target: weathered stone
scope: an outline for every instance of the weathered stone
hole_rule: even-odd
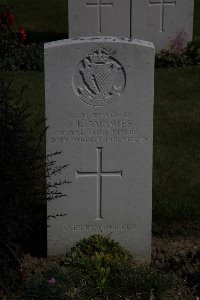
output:
[[[191,41],[193,36],[193,20],[194,4],[194,0],[133,0],[132,13],[132,33],[134,38],[138,38],[144,40],[152,41],[154,44],[157,52],[163,49],[168,49],[171,41],[173,40],[182,32],[182,37],[186,36],[185,37],[185,41]]]
[[[131,13],[130,4],[130,0],[68,0],[69,22],[69,37],[94,36],[105,36],[130,37],[130,17]]]
[[[182,32],[182,37],[185,38],[185,42],[191,41],[193,36],[193,26],[194,0],[69,0],[69,38],[84,36],[110,36],[135,38],[150,41],[154,43],[157,53],[162,49],[168,49],[171,41],[175,39]]]
[[[46,113],[48,129],[47,134],[47,153],[62,151],[58,158],[58,165],[70,164],[68,168],[62,172],[55,180],[71,180],[71,185],[63,185],[59,188],[66,196],[48,203],[48,216],[64,214],[64,217],[49,218],[48,239],[48,254],[63,254],[80,239],[98,233],[105,235],[109,235],[124,246],[134,254],[150,259],[151,250],[151,221],[152,199],[152,165],[153,131],[154,67],[154,48],[151,43],[123,38],[108,38],[84,38],[67,40],[49,43],[45,45]]]

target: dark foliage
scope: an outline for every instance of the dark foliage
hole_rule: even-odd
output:
[[[0,32],[0,69],[4,71],[32,71],[30,70],[37,71],[35,70],[42,71],[43,69],[43,43],[37,44],[36,43],[30,44],[26,44],[19,42],[18,35],[10,31],[6,32]]]
[[[64,265],[62,256],[57,263],[50,261],[45,261],[38,263],[38,268],[35,261],[33,266],[31,263],[30,257],[25,260],[23,268],[26,275],[22,284],[21,293],[23,300],[36,299],[42,299],[49,300],[53,299],[62,300],[66,299],[71,300],[79,300],[92,299],[116,300],[125,299],[129,300],[150,299],[163,299],[167,289],[172,288],[172,277],[160,274],[155,268],[140,263],[133,260],[129,253],[125,249],[108,237],[104,237],[100,235],[94,235],[89,238],[81,240],[66,256],[66,262]]]
[[[1,33],[0,46],[0,68],[5,71],[43,71],[44,67],[44,54],[43,43],[20,44],[16,35],[10,32],[3,35]],[[156,54],[155,65],[156,68],[174,68],[200,64],[200,39],[196,39],[188,44],[183,53],[180,53],[169,50],[161,50],[161,53]]]
[[[19,278],[17,271],[20,255],[22,251],[31,251],[31,238],[35,232],[39,235],[43,232],[46,240],[46,200],[54,200],[63,196],[59,189],[62,182],[52,183],[50,179],[52,174],[60,173],[65,166],[56,166],[56,157],[59,153],[52,154],[46,157],[44,150],[46,129],[43,121],[39,122],[34,128],[30,128],[28,124],[28,120],[30,116],[30,111],[28,103],[22,99],[23,89],[16,95],[12,90],[12,83],[7,83],[0,77],[0,172],[1,176],[0,185],[0,287],[6,288],[14,286]],[[45,184],[48,177],[48,185]]]
[[[0,69],[4,71],[15,71],[22,70],[20,71],[37,70],[43,70],[43,44],[28,44],[30,45],[25,44],[27,37],[27,33],[24,27],[22,26],[19,27],[17,32],[15,34],[12,30],[15,18],[13,8],[5,5],[0,5]]]
[[[66,256],[66,266],[75,286],[78,287],[77,292],[73,299],[92,299],[92,297],[99,297],[99,299],[120,299],[126,296],[131,299],[138,299],[136,295],[140,294],[142,299],[149,299],[152,289],[157,299],[161,299],[167,288],[172,286],[172,279],[170,275],[165,277],[159,274],[155,269],[151,268],[147,265],[136,265],[128,251],[115,242],[111,238],[98,235],[94,235],[87,239],[84,239],[77,243]]]
[[[191,64],[196,65],[196,64],[200,64],[200,37],[196,38],[192,42],[188,43],[187,48],[187,55],[189,56],[191,63]]]
[[[155,65],[156,68],[173,68],[186,66],[191,64],[190,61],[189,57],[184,53],[175,53],[169,50],[162,50],[160,53],[156,54]]]
[[[0,206],[0,212],[1,216],[0,221],[0,267],[1,271],[0,276],[0,286],[12,285],[15,278],[14,274],[9,274],[9,271],[15,273],[20,251],[28,238],[28,235],[32,228],[37,224],[38,218],[41,218],[41,212],[38,216],[39,208],[45,199],[44,195],[45,191],[45,171],[41,149],[41,143],[42,139],[36,139],[32,130],[28,129],[26,125],[26,121],[29,116],[28,105],[22,99],[23,90],[17,95],[13,95],[11,89],[11,83],[5,83],[1,78],[0,83],[0,134],[1,138],[0,151],[0,172],[1,176],[0,187],[0,193],[1,197]],[[37,213],[34,219],[33,217],[34,213]]]
[[[171,48],[168,50],[162,50],[160,53],[156,54],[155,67],[158,68],[165,68],[182,67],[192,65],[196,65],[200,64],[200,38],[197,38],[193,41],[188,43],[186,47],[185,48],[178,51]]]
[[[53,263],[47,267],[41,274],[35,274],[22,285],[21,291],[22,299],[31,300],[54,300],[67,299],[65,297],[68,291],[73,288],[73,283],[69,275],[65,269],[60,267],[58,264]]]

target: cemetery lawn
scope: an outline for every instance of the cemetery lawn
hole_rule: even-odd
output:
[[[200,121],[199,117],[200,109],[200,103],[199,99],[200,95],[200,66],[196,67],[191,67],[176,69],[162,69],[156,70],[155,85],[155,100],[154,123],[154,160],[153,193],[153,213],[155,221],[160,218],[191,219],[200,217],[200,203],[199,199],[200,191],[200,153],[199,149],[200,141],[200,137],[199,133],[200,127]]]
[[[200,91],[200,66],[175,69],[160,69],[156,70],[155,83],[155,98],[154,121],[154,157],[153,180],[153,219],[157,221],[167,219],[180,220],[191,219],[200,220],[200,203],[199,199],[200,191],[200,152],[199,148],[200,142],[200,121],[199,117],[200,111],[200,103],[199,99]],[[32,124],[44,118],[44,75],[42,72],[6,73],[9,78],[14,80],[14,86],[18,91],[24,84],[28,86],[24,93],[24,98],[28,100],[32,108],[33,115],[29,120]]]
[[[58,33],[62,33],[67,32],[67,10],[68,8],[67,1],[63,0],[51,0],[47,1],[39,0],[32,1],[28,0],[7,0],[2,2],[8,5],[14,5],[15,13],[15,23],[14,30],[17,30],[18,26],[23,25],[28,32]]]

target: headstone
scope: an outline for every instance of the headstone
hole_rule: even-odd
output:
[[[130,37],[131,22],[130,17],[131,10],[130,5],[130,0],[68,0],[69,22],[68,28],[69,30],[69,37],[96,36],[109,36],[126,37]]]
[[[173,40],[182,32],[185,34],[185,38],[186,42],[192,40],[193,34],[193,22],[194,4],[194,0],[133,0],[132,13],[132,31],[134,38],[137,38],[151,41],[153,42],[157,52],[158,52],[162,49],[169,49],[169,43]]]
[[[58,165],[70,164],[68,168],[62,172],[57,180],[69,180],[71,185],[61,185],[60,189],[66,196],[48,203],[48,216],[65,214],[63,217],[49,218],[48,239],[48,251],[50,255],[66,253],[77,241],[95,234],[109,235],[124,246],[134,254],[150,260],[151,248],[152,177],[153,120],[154,78],[154,48],[151,43],[129,39],[105,37],[106,38],[82,38],[54,42],[45,44],[45,67],[46,113],[48,129],[47,134],[47,154],[62,150],[62,152],[58,157]]]
[[[184,32],[186,42],[191,41],[193,36],[193,24],[194,0],[68,0],[69,12],[69,37],[94,36],[110,36],[136,38],[153,42],[157,52],[158,52],[162,49],[168,49],[170,42],[176,38],[180,32]]]

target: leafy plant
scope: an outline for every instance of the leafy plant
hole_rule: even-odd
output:
[[[135,296],[131,299],[137,299],[136,296],[139,292],[145,300],[150,296],[151,290],[155,289],[155,294],[159,299],[171,282],[169,278],[165,278],[155,270],[146,265],[137,267],[139,266],[134,265],[133,259],[126,249],[123,248],[109,237],[104,237],[100,235],[94,235],[87,239],[84,239],[77,243],[66,256],[66,266],[72,275],[75,286],[79,286],[76,296],[82,295],[86,298],[91,299],[96,296],[105,298],[101,299],[121,299],[120,296]],[[79,285],[81,281],[83,285]]]
[[[48,266],[46,270],[40,274],[34,274],[31,278],[24,282],[22,287],[21,292],[22,299],[27,300],[55,300],[68,299],[64,297],[66,297],[68,292],[73,289],[73,283],[65,269],[55,263]]]
[[[14,13],[13,8],[4,5],[0,5],[0,69],[6,71],[16,71],[20,70],[24,71],[31,70],[43,70],[43,44],[25,44],[27,36],[27,32],[23,26],[19,26],[17,34],[11,30],[14,23]]]
[[[169,50],[161,50],[161,52],[157,54],[156,53],[155,67],[158,68],[173,68],[182,67],[190,64],[190,62],[188,57],[185,53],[179,54],[181,53],[172,52]]]
[[[94,235],[87,239],[84,239],[77,243],[73,249],[64,257],[59,258],[57,263],[27,257],[21,267],[23,272],[25,272],[24,282],[21,291],[22,299],[26,300],[31,299],[43,299],[48,300],[53,299],[62,300],[66,299],[71,300],[99,299],[110,300],[131,299],[129,300],[154,299],[159,300],[164,299],[165,292],[173,286],[172,282],[174,278],[170,275],[163,275],[152,267],[146,264],[136,263],[127,251],[117,243],[110,238],[99,235]]]
[[[44,151],[45,135],[46,129],[43,121],[39,121],[32,129],[28,120],[31,114],[28,102],[23,99],[24,87],[18,93],[12,89],[12,82],[7,83],[5,79],[0,78],[0,134],[1,138],[0,143],[0,172],[1,176],[0,187],[0,195],[1,195],[0,208],[0,288],[13,288],[19,281],[19,274],[18,270],[20,258],[23,250],[31,251],[31,238],[36,231],[39,234],[44,231],[46,232],[46,200],[52,201],[63,196],[58,187],[66,182],[56,182],[50,180],[53,173],[54,177],[63,170],[66,166],[56,166],[56,157],[60,152],[52,153],[46,157]],[[45,183],[48,176],[48,184]]]
[[[87,239],[84,239],[77,243],[66,256],[66,266],[73,270],[78,268],[81,277],[86,276],[88,284],[91,289],[95,289],[97,293],[102,293],[109,290],[109,286],[115,274],[121,272],[124,267],[131,262],[131,257],[129,253],[117,243],[113,241],[110,237],[104,237],[100,235],[94,235]]]
[[[186,40],[187,34],[183,31],[181,31],[177,36],[176,38],[171,41],[170,42],[169,46],[169,50],[165,50],[163,49],[160,53],[156,54],[156,68],[165,67],[169,68],[170,67],[182,67],[188,65],[196,65],[200,63],[200,38],[195,38],[194,41],[187,43]]]
[[[40,187],[45,184],[41,180],[44,170],[41,166],[41,146],[40,141],[33,136],[33,132],[26,127],[26,120],[29,116],[27,103],[22,101],[22,96],[23,90],[20,91],[18,95],[13,95],[11,88],[11,82],[7,83],[2,79],[0,79],[0,134],[1,138],[0,151],[0,169],[1,177],[0,192],[1,196],[0,209],[1,216],[0,221],[0,267],[1,271],[0,276],[0,286],[12,285],[16,278],[12,275],[17,275],[15,271],[18,264],[19,255],[21,251],[21,247],[27,238],[29,232],[35,220],[31,219],[33,207],[37,207],[35,200],[39,198],[38,192],[42,193],[45,190]],[[15,274],[9,274],[10,272]]]

